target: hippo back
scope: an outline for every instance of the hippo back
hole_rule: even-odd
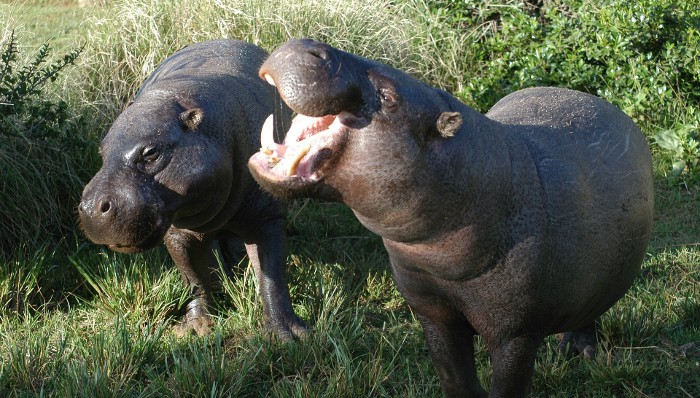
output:
[[[570,289],[570,297],[586,297],[585,292],[595,291],[602,286],[610,286],[611,290],[599,293],[607,300],[594,307],[606,308],[622,296],[638,271],[650,238],[653,207],[652,164],[646,139],[632,120],[612,104],[589,94],[561,88],[534,88],[519,91],[503,98],[485,115],[508,126],[509,138],[523,144],[529,150],[542,190],[541,194],[547,219],[548,234],[553,242],[552,262],[557,266],[570,266],[563,272],[571,272],[571,281],[562,285],[561,289]],[[608,280],[619,280],[616,284],[605,283]]]
[[[191,44],[181,49],[161,63],[142,85],[136,97],[148,90],[155,84],[165,80],[172,82],[177,80],[190,81],[194,79],[206,79],[211,76],[222,75],[230,75],[241,79],[254,81],[258,86],[257,71],[268,55],[263,49],[244,41],[222,39]]]

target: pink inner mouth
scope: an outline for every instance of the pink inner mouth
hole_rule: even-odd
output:
[[[279,176],[288,177],[297,176],[308,180],[317,181],[320,177],[314,167],[314,160],[321,151],[332,146],[336,136],[340,134],[345,126],[343,121],[352,115],[342,113],[336,116],[332,115],[317,117],[304,116],[300,114],[293,119],[292,124],[285,137],[283,145],[275,143],[273,137],[273,116],[270,115],[263,126],[261,136],[261,153],[267,157],[269,171]]]

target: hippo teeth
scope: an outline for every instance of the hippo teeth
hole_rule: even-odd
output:
[[[266,119],[261,132],[261,147],[260,152],[267,157],[267,166],[276,173],[286,176],[295,176],[301,162],[309,153],[318,151],[331,138],[325,132],[332,134],[331,127],[336,125],[336,117],[331,115],[320,117],[312,117],[301,115],[295,117],[290,128],[285,137],[284,144],[278,144],[274,141],[273,134],[274,119],[272,114]]]
[[[297,153],[295,153],[290,157],[286,157],[285,160],[288,160],[288,166],[286,172],[286,176],[291,176],[295,175],[299,164],[303,158],[307,155],[310,150],[310,145],[307,143],[299,147],[298,146],[298,151],[293,151]]]
[[[261,151],[268,151],[272,150],[276,144],[274,140],[274,118],[271,113],[265,121],[262,128],[261,139]],[[272,154],[270,153],[266,153],[267,155]]]
[[[276,84],[274,80],[270,74],[264,74],[264,77],[265,79],[270,85],[275,86],[276,86]]]
[[[307,142],[306,144],[297,146],[285,151],[285,157],[281,158],[275,155],[275,151],[269,149],[261,151],[267,155],[268,168],[272,169],[279,170],[281,174],[288,176],[292,176],[296,174],[298,166],[303,158],[307,155],[311,148]]]

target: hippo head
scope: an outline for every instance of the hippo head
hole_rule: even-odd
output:
[[[261,150],[250,159],[249,167],[254,177],[263,188],[277,196],[288,197],[313,196],[342,201],[354,208],[347,198],[360,198],[382,190],[393,184],[411,184],[407,179],[413,169],[419,167],[432,142],[454,135],[462,123],[461,114],[452,110],[452,101],[447,93],[428,86],[393,68],[334,48],[322,43],[303,39],[290,41],[271,54],[260,70],[260,76],[276,87],[282,98],[297,114],[282,144],[275,143],[272,137],[272,122],[269,118],[262,130]],[[382,173],[381,178],[372,178],[373,173]]]
[[[117,118],[100,145],[100,151],[103,161],[102,167],[84,189],[79,209],[79,222],[86,235],[96,244],[103,244],[116,251],[128,253],[140,252],[156,246],[162,239],[171,225],[194,230],[204,228],[224,206],[231,186],[230,155],[226,155],[226,145],[207,134],[207,114],[191,100],[185,100],[166,90],[154,90],[141,95]]]

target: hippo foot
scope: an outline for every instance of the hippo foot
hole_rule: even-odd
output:
[[[305,338],[311,333],[306,323],[295,315],[292,314],[273,320],[266,318],[264,322],[264,327],[266,331],[270,332],[279,339],[283,341],[303,340]]]
[[[596,353],[597,347],[596,331],[595,324],[591,326],[576,330],[563,333],[557,336],[560,340],[558,348],[561,352],[572,357],[578,355],[583,354],[584,359],[593,359]]]
[[[183,337],[192,335],[203,336],[210,333],[213,323],[206,309],[207,307],[195,299],[188,304],[185,308],[186,312],[179,323],[174,326],[174,333],[179,337]]]
[[[176,336],[180,338],[193,335],[202,336],[209,334],[211,331],[213,323],[209,317],[202,317],[186,321],[184,319],[179,323],[175,326],[173,330]]]

